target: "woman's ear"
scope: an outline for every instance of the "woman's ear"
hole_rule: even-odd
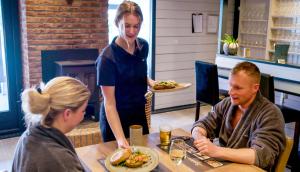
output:
[[[67,121],[71,116],[71,114],[72,110],[70,109],[65,109],[63,113],[63,117],[64,121]]]

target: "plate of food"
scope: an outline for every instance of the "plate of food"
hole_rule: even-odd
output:
[[[178,83],[172,80],[167,80],[169,81],[157,81],[154,85],[154,86],[149,89],[153,92],[171,92],[180,90],[185,89],[191,86],[191,83]]]
[[[157,153],[153,150],[149,148],[140,146],[135,146],[131,148],[133,149],[119,149],[115,151],[111,154],[105,159],[105,165],[108,170],[112,172],[141,172],[150,171],[154,169],[158,164],[159,162],[159,158]]]

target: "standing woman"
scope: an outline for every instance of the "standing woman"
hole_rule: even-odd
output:
[[[27,130],[22,135],[19,140],[15,151],[12,168],[12,172],[36,172],[49,171],[64,172],[68,171],[77,172],[89,171],[79,159],[72,144],[64,134],[70,131],[80,123],[84,117],[86,107],[90,96],[90,92],[84,84],[78,80],[70,77],[58,77],[49,81],[44,88],[34,88],[26,89],[22,94],[22,108],[25,114],[25,120],[28,125]]]
[[[125,1],[118,6],[115,18],[115,23],[119,30],[119,35],[113,39],[110,45],[105,48],[99,56],[97,60],[97,84],[101,87],[102,93],[104,97],[104,101],[101,105],[100,114],[100,126],[104,142],[116,139],[119,147],[127,148],[129,145],[126,139],[129,135],[129,126],[135,124],[143,125],[143,134],[149,134],[145,113],[145,94],[147,91],[147,85],[153,86],[154,81],[147,77],[147,59],[149,46],[145,40],[137,37],[143,20],[143,16],[140,8],[136,3],[129,1]]]

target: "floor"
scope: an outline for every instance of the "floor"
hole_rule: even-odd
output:
[[[157,114],[153,114],[151,118],[151,127],[150,131],[151,133],[156,132],[159,130],[159,126],[164,124],[168,124],[173,128],[182,128],[189,132],[194,121],[195,114],[195,110],[196,109],[192,108],[190,109],[186,109],[182,110],[163,113]],[[13,157],[14,150],[18,140],[18,137],[14,137],[16,138],[12,138],[0,140],[0,171],[1,172],[2,169],[10,169]],[[201,114],[206,114],[212,108],[209,106],[205,106],[201,107]],[[290,135],[292,130],[293,125],[287,125],[286,128],[287,133]],[[286,169],[286,172],[287,172],[291,171],[288,169]]]

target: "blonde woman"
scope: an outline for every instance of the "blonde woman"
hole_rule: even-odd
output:
[[[43,171],[54,171],[59,172],[72,171],[89,171],[80,161],[71,143],[65,135],[65,134],[74,128],[83,120],[90,93],[86,86],[78,80],[70,77],[58,77],[51,80],[42,88],[32,88],[24,90],[22,94],[22,108],[25,114],[25,119],[28,125],[27,129],[20,138],[16,148],[12,167],[12,171],[32,172]]]
[[[143,126],[143,134],[149,133],[145,113],[145,94],[147,91],[147,85],[154,86],[154,81],[147,77],[147,59],[149,46],[145,40],[138,37],[143,18],[142,12],[139,6],[135,3],[131,1],[125,1],[120,4],[116,12],[115,23],[119,30],[119,35],[113,39],[112,43],[104,49],[97,59],[97,83],[101,88],[104,99],[104,103],[102,103],[100,113],[100,124],[103,140],[105,141],[117,140],[118,146],[121,147],[129,147],[128,143],[126,139],[129,135],[129,126],[133,124],[138,124]]]

